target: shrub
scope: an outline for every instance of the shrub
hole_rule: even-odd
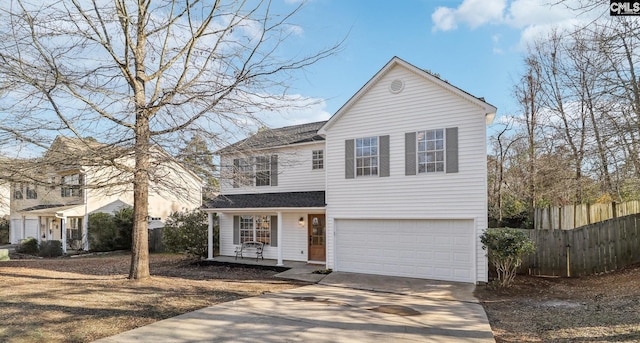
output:
[[[94,213],[89,216],[88,234],[89,238],[90,250],[95,251],[110,251],[115,250],[115,240],[117,229],[112,215],[105,213]]]
[[[41,241],[39,248],[39,256],[44,257],[57,257],[63,255],[62,242],[55,240],[49,241]]]
[[[208,250],[208,226],[207,213],[200,210],[194,210],[190,212],[176,212],[171,214],[167,220],[163,229],[162,238],[165,249],[170,252],[183,253],[196,257],[206,257]],[[214,237],[217,237],[217,227],[214,232]],[[213,241],[217,243],[217,238]]]
[[[131,249],[133,224],[133,209],[129,207],[125,207],[118,211],[113,215],[105,213],[94,213],[89,216],[89,224],[88,228],[90,248],[93,251],[102,251],[125,250]]]
[[[483,249],[487,249],[489,262],[496,268],[498,279],[498,286],[503,287],[510,287],[515,277],[517,268],[521,265],[523,257],[535,251],[535,247],[533,243],[523,231],[507,228],[500,228],[498,229],[489,229],[485,231],[481,237],[481,241],[483,244]]]
[[[9,234],[10,236],[9,222],[8,218],[4,217],[1,217],[3,218],[0,218],[0,244],[5,244],[10,242],[10,239]]]
[[[33,255],[37,255],[39,250],[38,243],[38,241],[34,238],[30,237],[22,240],[20,242],[16,248],[16,252],[19,253]]]

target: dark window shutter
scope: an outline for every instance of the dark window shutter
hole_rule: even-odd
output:
[[[278,186],[278,157],[277,155],[273,155],[272,154],[270,163],[271,163],[270,169],[271,176],[270,174],[271,181],[270,179],[271,186]]]
[[[277,233],[278,229],[278,217],[276,216],[271,216],[270,221],[270,226],[271,224],[270,231],[270,245],[273,247],[277,247],[277,241],[278,237]]]
[[[240,217],[238,216],[233,216],[233,244],[235,245],[239,245],[240,243]]]
[[[409,133],[405,133],[405,175],[416,175],[416,134],[414,131]]]
[[[238,182],[239,172],[239,159],[234,159],[233,162],[233,169],[231,174],[233,178],[233,188],[238,188],[239,186]]]
[[[452,128],[446,128],[446,143],[446,173],[458,173],[458,130],[457,126]]]
[[[345,140],[345,179],[353,179],[355,176],[355,169],[354,165],[355,161],[354,140],[353,139],[349,140]]]
[[[389,135],[379,137],[379,177],[388,177],[390,174],[390,154],[389,139]]]

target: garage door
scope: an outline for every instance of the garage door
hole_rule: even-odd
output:
[[[474,233],[472,220],[356,220],[336,219],[335,223],[336,237],[336,270],[350,272],[466,282],[475,282],[474,263]]]

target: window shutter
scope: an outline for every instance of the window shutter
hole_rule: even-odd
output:
[[[238,188],[239,186],[237,178],[238,178],[239,168],[239,159],[234,159],[233,162],[233,167],[232,174],[231,174],[233,178],[233,188]]]
[[[405,133],[405,175],[416,175],[416,134],[414,131],[409,133]]]
[[[388,177],[390,174],[390,154],[389,139],[389,135],[379,136],[379,177]]]
[[[276,155],[272,155],[271,157],[270,174],[271,172],[270,178],[271,178],[270,182],[271,186],[278,186],[278,156]]]
[[[277,241],[278,237],[277,233],[278,229],[278,217],[276,216],[271,216],[270,221],[270,245],[273,247],[277,247]]]
[[[233,216],[233,244],[235,245],[239,245],[240,243],[240,217],[238,216]]]
[[[458,173],[458,130],[457,126],[452,128],[447,128],[446,131],[446,167],[446,173]]]
[[[353,139],[349,140],[345,140],[345,179],[352,179],[355,177],[354,162],[355,164],[354,140]]]

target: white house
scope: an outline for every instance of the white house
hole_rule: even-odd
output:
[[[24,238],[32,237],[40,240],[61,240],[64,252],[68,247],[90,249],[87,233],[89,215],[97,212],[112,213],[124,207],[133,205],[133,189],[131,183],[131,174],[123,171],[122,166],[133,164],[133,156],[125,154],[113,161],[113,166],[105,165],[104,161],[96,162],[95,157],[87,158],[85,152],[89,150],[94,151],[89,155],[107,159],[113,148],[90,140],[83,140],[59,136],[54,141],[44,157],[46,167],[39,169],[37,175],[32,175],[31,180],[48,180],[48,185],[38,182],[12,183],[10,199],[10,241],[15,244]],[[155,223],[168,217],[172,212],[199,208],[202,204],[202,180],[175,160],[160,148],[154,147],[152,152],[153,166],[153,177],[150,185],[149,204],[150,222]],[[99,149],[105,148],[104,156]]]
[[[265,243],[264,257],[276,259],[322,263],[336,271],[342,271],[476,283],[487,281],[487,261],[479,237],[487,226],[486,125],[492,121],[496,111],[494,106],[395,56],[328,121],[263,131],[219,151],[221,159],[221,195],[205,205],[207,211],[220,216],[220,254],[233,256],[236,245],[244,241],[261,241]]]

